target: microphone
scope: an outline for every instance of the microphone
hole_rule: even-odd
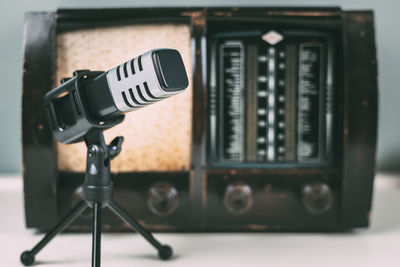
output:
[[[74,72],[74,77],[69,79],[63,79],[60,86],[47,92],[44,97],[45,111],[47,115],[49,125],[54,137],[61,143],[68,144],[85,141],[87,147],[85,180],[82,186],[82,201],[47,235],[31,250],[26,251],[21,254],[21,261],[26,265],[32,265],[34,261],[34,256],[59,232],[67,226],[89,206],[94,209],[93,220],[93,266],[100,266],[100,260],[101,208],[107,206],[148,240],[158,251],[161,258],[166,259],[170,258],[173,252],[170,246],[162,244],[155,239],[150,232],[143,227],[132,218],[112,200],[113,186],[111,178],[110,161],[120,154],[124,138],[118,135],[111,143],[106,144],[103,132],[108,129],[121,123],[125,117],[124,113],[143,107],[181,92],[188,86],[188,80],[181,56],[178,51],[170,49],[159,49],[150,51],[107,72],[80,70]]]
[[[173,49],[156,49],[145,53],[110,70],[96,77],[87,87],[84,92],[89,112],[93,117],[99,120],[103,120],[114,116],[122,112],[128,112],[143,107],[174,95],[184,90],[188,85],[188,80],[182,59],[178,51]]]
[[[106,72],[84,70],[74,71],[74,78],[63,79],[60,86],[48,92],[45,96],[45,109],[50,127],[56,139],[65,144],[82,141],[84,137],[92,128],[100,128],[105,129],[113,127],[124,119],[124,113],[138,109],[167,98],[185,90],[188,85],[188,79],[181,55],[176,49],[153,49]]]

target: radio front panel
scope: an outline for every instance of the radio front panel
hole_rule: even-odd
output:
[[[244,32],[229,32],[217,33],[210,37],[211,41],[209,57],[210,68],[209,79],[209,143],[211,163],[234,164],[244,166],[249,163],[261,167],[277,166],[287,163],[303,166],[313,164],[325,165],[331,162],[334,155],[333,148],[335,109],[335,91],[334,76],[335,37],[325,32],[307,32],[284,30],[276,31],[271,27],[262,31]]]

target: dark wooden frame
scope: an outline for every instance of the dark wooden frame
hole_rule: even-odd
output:
[[[344,12],[337,8],[232,8],[222,7],[218,8],[167,8],[81,9],[59,10],[55,13],[28,13],[26,17],[23,83],[22,137],[23,143],[23,167],[26,221],[26,226],[46,230],[70,208],[70,192],[63,186],[77,185],[83,178],[83,174],[59,172],[57,168],[55,144],[46,122],[43,110],[43,95],[55,85],[56,34],[60,32],[95,27],[136,23],[177,21],[187,23],[191,26],[193,65],[193,117],[192,168],[189,172],[171,173],[137,173],[116,175],[113,179],[123,192],[123,187],[140,186],[140,179],[149,179],[154,176],[175,178],[182,187],[184,200],[191,203],[186,206],[187,213],[178,214],[174,219],[157,221],[148,225],[149,229],[164,231],[233,231],[282,230],[339,230],[368,226],[375,167],[377,129],[377,69],[373,14],[369,11]],[[220,21],[225,20],[237,21],[266,20],[273,22],[307,24],[316,27],[333,27],[341,34],[340,83],[343,102],[339,112],[342,123],[338,129],[340,157],[333,168],[293,169],[236,169],[208,168],[206,155],[207,118],[204,114],[207,109],[207,64],[202,56],[208,51],[201,39],[207,37],[207,26],[209,21]],[[288,189],[296,188],[300,183],[292,182],[297,175],[296,181],[326,181],[334,185],[337,200],[334,211],[326,217],[317,219],[305,216],[305,210],[296,210],[296,217],[286,217],[274,211],[274,221],[251,223],[244,218],[228,224],[218,209],[207,206],[207,200],[214,201],[224,185],[223,181],[246,179],[261,187],[266,179],[277,185],[277,192],[284,193]],[[107,222],[111,230],[127,230],[111,217]],[[83,219],[72,228],[78,230],[86,230],[90,224]],[[138,207],[139,214],[132,214],[141,218],[143,209]],[[292,198],[301,203],[295,193]],[[130,175],[136,177],[132,184]],[[287,211],[291,212],[291,207],[287,206]],[[129,209],[129,203],[124,205]]]

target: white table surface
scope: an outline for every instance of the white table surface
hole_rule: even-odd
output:
[[[102,234],[102,266],[106,267],[143,266],[161,266],[165,267],[174,266],[274,266],[300,266],[315,267],[333,266],[366,267],[370,266],[395,267],[400,267],[400,175],[390,175],[380,174],[375,181],[375,187],[371,228],[358,230],[348,233],[255,233],[191,234],[155,234],[158,239],[173,246],[175,253],[174,259],[167,261],[158,260],[155,250],[138,235],[134,234]],[[3,175],[0,180],[0,267],[23,266],[18,262],[21,251],[31,248],[43,236],[25,228],[23,208],[22,179],[17,175]],[[56,238],[36,256],[38,266],[50,267],[55,266],[91,266],[91,234],[62,234]]]

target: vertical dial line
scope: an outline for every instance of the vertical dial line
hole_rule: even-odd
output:
[[[244,99],[244,46],[242,41],[238,40],[226,40],[220,47],[220,78],[220,90],[221,94],[220,99],[221,128],[220,135],[220,148],[223,154],[221,159],[231,161],[243,161],[244,159],[245,142],[244,135],[245,128]]]
[[[268,102],[267,106],[268,122],[267,141],[268,139],[267,146],[267,157],[268,161],[275,161],[275,109],[276,87],[275,89],[276,83],[276,71],[275,67],[276,67],[275,61],[276,51],[275,47],[270,47],[268,50],[268,59],[269,57],[268,66]]]
[[[331,45],[327,45],[327,66],[326,89],[326,138],[325,142],[326,144],[325,155],[327,159],[329,159],[332,151],[332,146],[333,116],[334,97],[333,86],[334,88],[333,79],[333,50]]]
[[[258,74],[257,81],[258,85],[257,86],[257,154],[256,158],[258,162],[263,162],[266,160],[268,143],[267,138],[267,130],[268,92],[267,76],[268,72],[268,51],[267,47],[262,46],[265,44],[260,44],[259,54],[258,59],[258,66],[257,70]]]
[[[217,107],[216,78],[216,67],[215,46],[211,51],[211,57],[212,63],[211,61],[210,94],[210,129],[211,135],[210,133],[211,157],[212,159],[216,159],[217,155],[217,140],[216,142],[217,136]]]

